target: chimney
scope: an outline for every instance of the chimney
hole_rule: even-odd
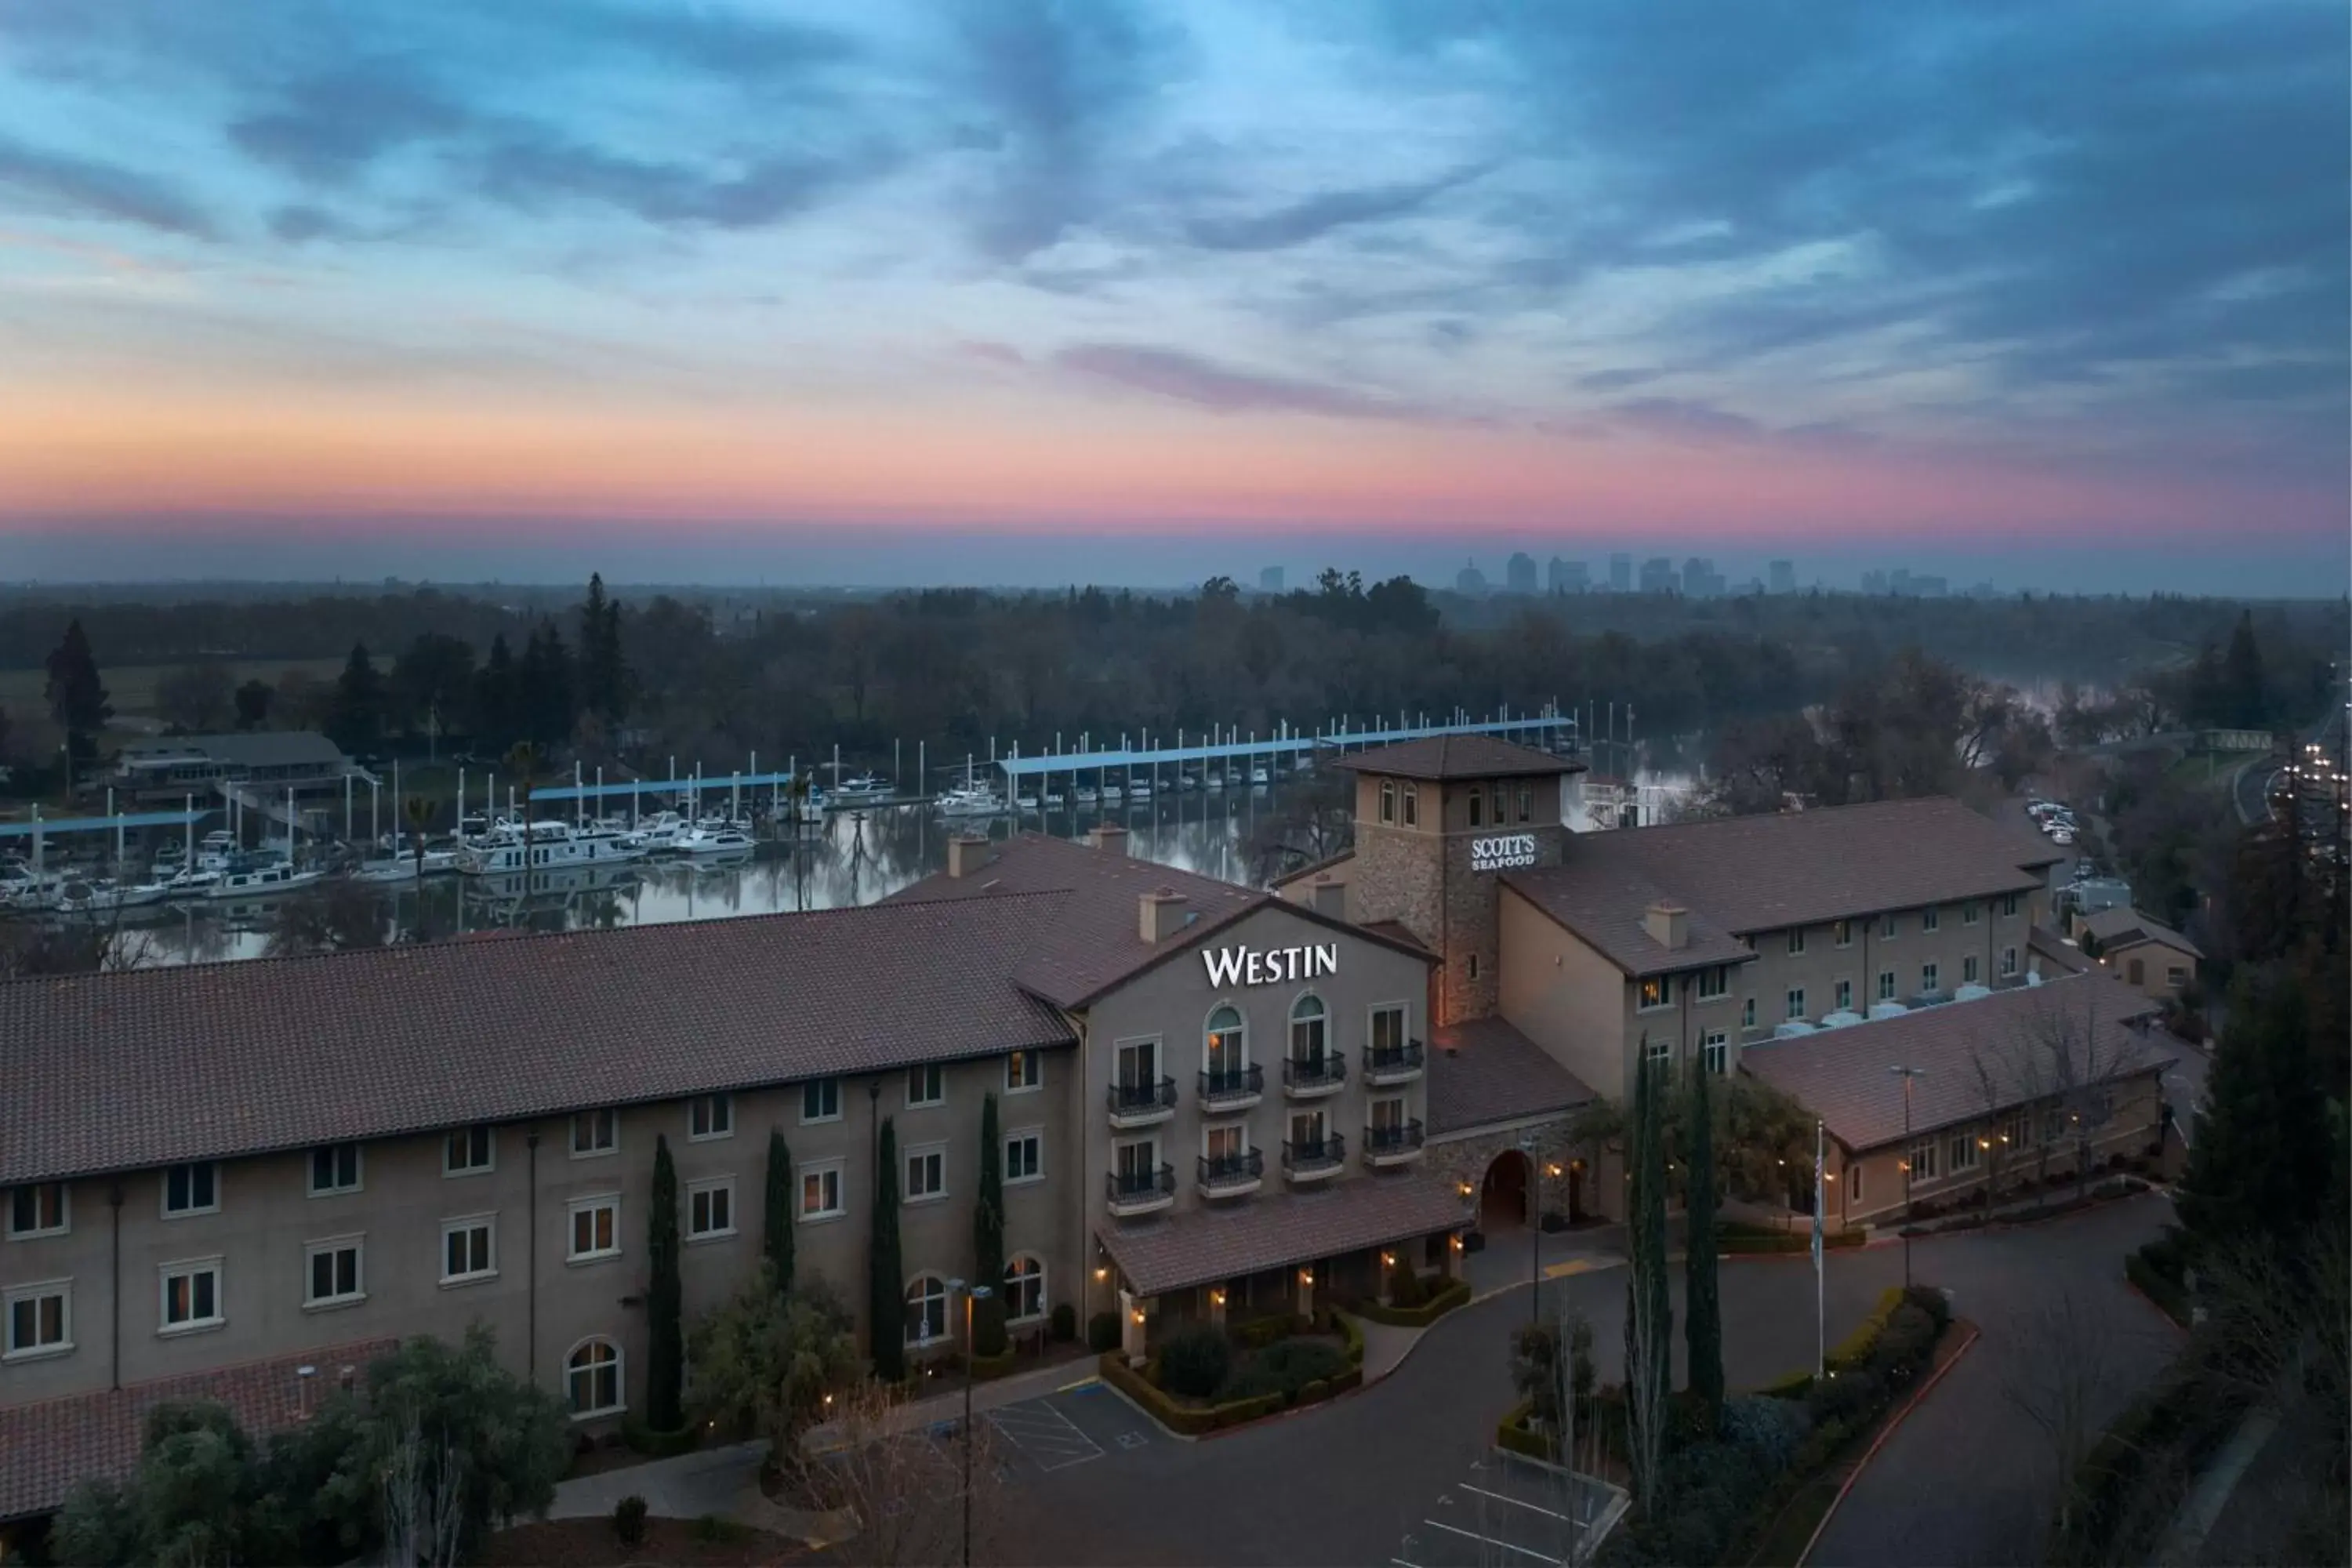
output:
[[[1127,831],[1121,826],[1108,823],[1101,823],[1088,831],[1085,841],[1090,847],[1113,853],[1124,857],[1127,853]]]
[[[1688,946],[1687,910],[1681,906],[1664,900],[1649,905],[1643,916],[1644,929],[1656,942],[1671,950],[1680,950]]]
[[[1344,920],[1346,910],[1346,884],[1326,874],[1318,877],[1311,889],[1311,907],[1318,913]]]
[[[1164,886],[1140,895],[1139,933],[1144,942],[1156,944],[1181,930],[1188,923],[1187,899],[1171,888]]]
[[[985,837],[965,834],[950,836],[948,844],[947,873],[951,879],[961,879],[978,871],[987,863],[989,841]]]

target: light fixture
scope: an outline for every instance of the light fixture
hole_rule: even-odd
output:
[[[1145,1315],[1142,1310],[1139,1308],[1132,1310],[1132,1320],[1135,1324],[1141,1325],[1145,1321]]]
[[[1458,1233],[1449,1237],[1452,1249],[1457,1253],[1462,1251],[1465,1246],[1464,1239]]]
[[[1212,1305],[1222,1307],[1225,1304],[1226,1293],[1223,1289],[1215,1289],[1211,1291]]]
[[[1107,1280],[1108,1275],[1108,1267],[1097,1266],[1094,1272],[1097,1281]]]
[[[1473,1184],[1465,1179],[1458,1183],[1458,1194],[1465,1199],[1471,1196],[1473,1193]]]
[[[1308,1268],[1302,1268],[1298,1272],[1298,1279],[1301,1284],[1311,1286],[1314,1282],[1314,1274],[1312,1269]]]
[[[1555,1162],[1549,1166],[1548,1174],[1555,1179],[1562,1174],[1562,1167]]]

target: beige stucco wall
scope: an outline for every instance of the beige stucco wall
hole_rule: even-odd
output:
[[[1621,970],[1507,886],[1497,887],[1502,1016],[1603,1098],[1621,1100],[1629,1080],[1626,982]]]
[[[2158,938],[2120,949],[2103,949],[2098,961],[2108,974],[2154,1000],[2166,1001],[2178,996],[2197,975],[2197,961],[2193,954]],[[2170,971],[2179,971],[2179,980],[2171,979]],[[2135,977],[2134,963],[2140,967]]]

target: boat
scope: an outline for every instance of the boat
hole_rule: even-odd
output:
[[[836,784],[831,795],[839,803],[869,803],[890,799],[896,792],[892,780],[862,773]]]
[[[200,865],[194,868],[185,868],[163,879],[166,900],[179,900],[206,897],[226,873],[221,867]]]
[[[709,828],[698,826],[680,838],[673,846],[675,852],[697,858],[734,853],[748,855],[756,848],[755,841],[740,828],[730,826]]]
[[[960,817],[972,817],[1000,815],[1009,809],[1003,799],[986,786],[968,785],[952,788],[939,797],[934,807],[940,815]]]
[[[516,826],[501,826],[459,854],[456,868],[466,875],[490,875],[574,865],[635,860],[648,852],[649,841],[634,836],[610,834],[600,828],[579,830],[562,821],[530,823],[527,830]]]
[[[164,884],[157,882],[126,885],[103,878],[91,879],[72,879],[64,882],[51,901],[51,907],[60,912],[70,914],[101,914],[160,901],[164,896]]]
[[[826,812],[840,804],[837,796],[829,796],[821,788],[812,785],[807,794],[797,800],[792,808],[793,820],[803,825],[822,825]]]
[[[222,873],[218,881],[206,889],[206,897],[215,900],[261,898],[292,892],[324,880],[328,873],[320,869],[302,869],[281,858],[264,864]]]
[[[1209,792],[1220,792],[1224,788],[1225,781],[1222,772],[1213,769],[1203,775],[1201,787]]]
[[[1267,768],[1262,764],[1252,767],[1249,783],[1255,787],[1267,786],[1272,781]]]
[[[666,810],[658,813],[639,828],[636,836],[645,853],[660,854],[671,852],[678,837],[692,830],[692,826],[677,812]]]
[[[1177,785],[1180,792],[1196,790],[1200,785],[1200,779],[1193,773],[1187,771],[1178,773]]]
[[[1066,805],[1066,797],[1063,792],[1049,786],[1045,791],[1043,798],[1045,805],[1050,808],[1057,808]]]
[[[1153,784],[1149,779],[1138,779],[1130,782],[1128,787],[1129,798],[1139,801],[1151,799],[1153,795]]]
[[[413,880],[421,876],[437,876],[458,870],[459,852],[450,849],[428,849],[423,854],[421,868],[416,855],[409,854],[367,860],[352,870],[351,879],[358,883],[373,885],[394,884]]]
[[[1117,784],[1106,783],[1100,787],[1100,798],[1106,803],[1121,801],[1124,797],[1123,787]]]
[[[1024,810],[1034,810],[1039,807],[1040,800],[1037,795],[1033,791],[1025,791],[1015,794],[1015,805]]]
[[[1081,784],[1076,786],[1072,794],[1072,799],[1077,805],[1087,805],[1097,804],[1099,797],[1098,791],[1093,786]]]

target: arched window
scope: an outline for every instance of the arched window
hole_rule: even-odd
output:
[[[1303,1063],[1319,1063],[1325,1056],[1328,1023],[1325,1005],[1317,995],[1309,994],[1299,998],[1291,1010],[1290,1033],[1290,1054],[1293,1060]]]
[[[1207,1023],[1203,1068],[1211,1074],[1220,1076],[1239,1076],[1245,1064],[1245,1025],[1238,1010],[1229,1005],[1221,1005],[1211,1014]]]
[[[936,1276],[918,1276],[908,1288],[905,1299],[904,1342],[910,1347],[928,1345],[947,1339],[948,1290],[944,1282]]]
[[[1393,823],[1396,819],[1396,782],[1391,779],[1382,779],[1380,784],[1379,805],[1379,820],[1383,823]]]
[[[566,1363],[567,1392],[571,1412],[576,1416],[591,1416],[617,1411],[623,1406],[621,1351],[613,1342],[599,1337],[582,1342],[571,1352]]]
[[[1011,1258],[1004,1271],[1003,1287],[1007,1323],[1019,1324],[1041,1319],[1045,1313],[1045,1272],[1042,1262],[1033,1256],[1023,1254]]]

